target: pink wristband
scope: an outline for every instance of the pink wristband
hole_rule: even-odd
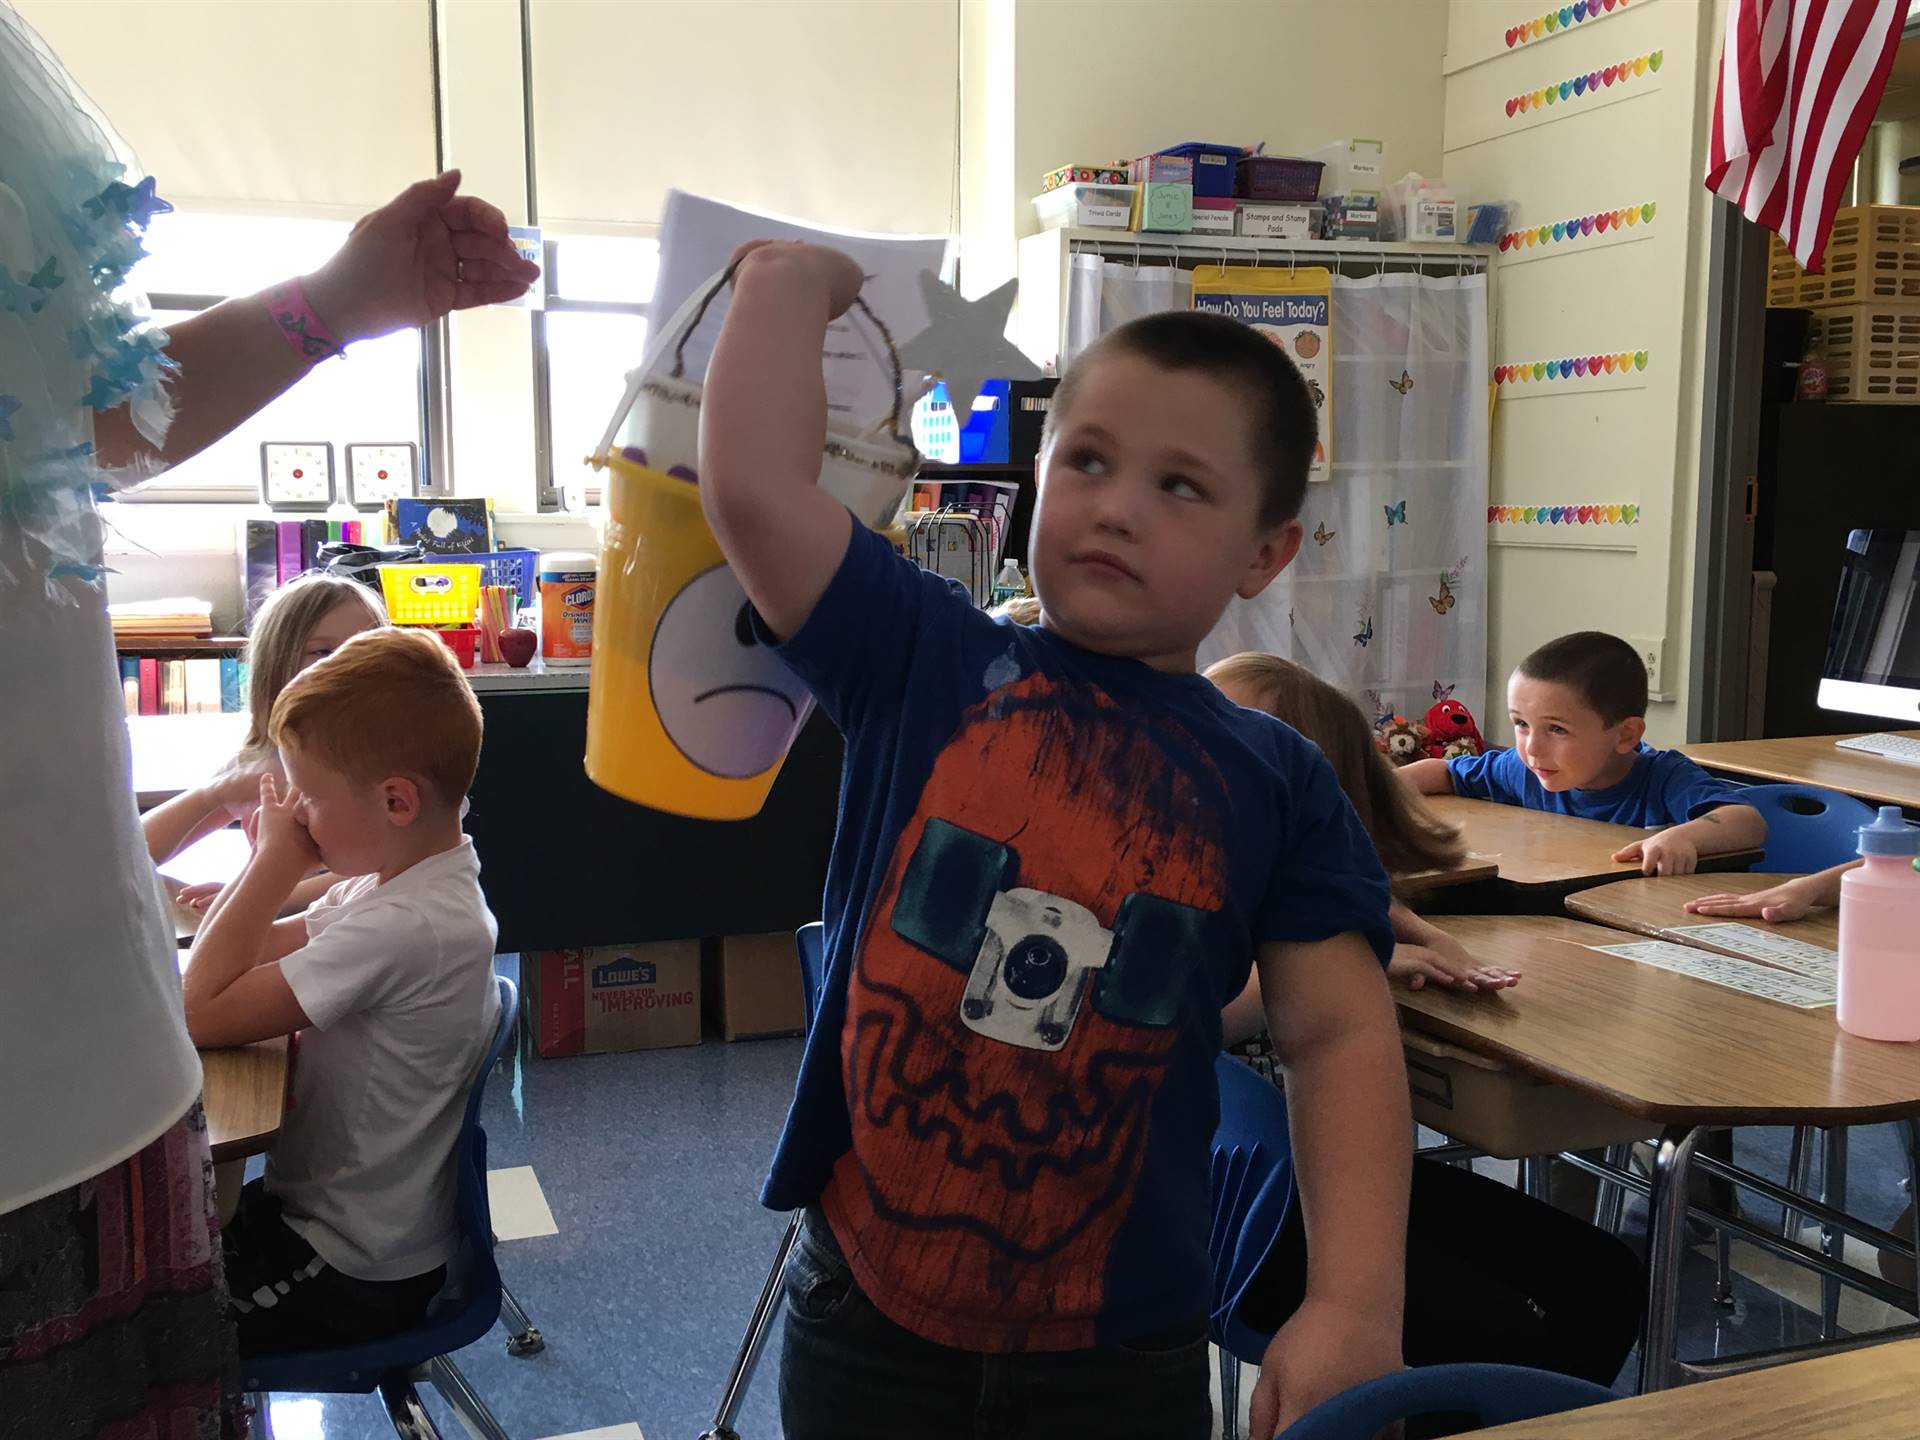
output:
[[[295,277],[270,287],[265,293],[267,309],[283,339],[301,355],[309,366],[332,356],[345,354],[343,346],[315,313],[306,298],[300,278]]]

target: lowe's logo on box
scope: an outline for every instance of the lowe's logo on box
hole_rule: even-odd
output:
[[[592,983],[595,988],[609,988],[654,985],[657,979],[655,963],[626,956],[592,969]]]

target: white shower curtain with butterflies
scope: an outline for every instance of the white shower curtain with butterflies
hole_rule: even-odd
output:
[[[1236,601],[1200,650],[1201,665],[1240,650],[1263,650],[1291,658],[1352,695],[1374,717],[1396,713],[1419,722],[1440,698],[1464,702],[1484,727],[1487,702],[1488,315],[1486,277],[1396,273],[1335,281],[1333,304],[1332,466],[1329,480],[1309,485],[1301,516],[1307,533],[1297,561],[1252,602]]]

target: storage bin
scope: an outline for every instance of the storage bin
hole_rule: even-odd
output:
[[[1070,165],[1056,168],[1043,176],[1042,192],[1050,191],[1074,184],[1108,185],[1129,183],[1127,163],[1117,162],[1112,164],[1092,165]]]
[[[1033,199],[1036,218],[1042,229],[1073,228],[1108,228],[1125,229],[1129,227],[1136,186],[1130,185],[1105,185],[1073,184],[1045,192]]]
[[[390,619],[394,624],[445,627],[472,625],[477,611],[481,565],[474,563],[382,564],[379,569],[382,591]]]
[[[1161,150],[1159,155],[1190,159],[1193,165],[1191,184],[1195,198],[1218,198],[1233,196],[1236,183],[1236,163],[1244,154],[1243,147],[1202,142],[1186,142]]]
[[[1384,142],[1367,139],[1349,139],[1332,142],[1311,152],[1308,158],[1323,162],[1325,169],[1321,178],[1323,189],[1329,193],[1378,192],[1386,186],[1387,165]]]
[[[1808,347],[1823,355],[1828,371],[1828,403],[1920,404],[1920,303],[1880,303],[1818,308],[1813,312],[1807,338]]]
[[[435,632],[454,654],[459,665],[464,670],[474,669],[478,631],[474,626],[440,628]]]
[[[1245,156],[1237,164],[1234,193],[1241,198],[1279,202],[1311,202],[1319,195],[1324,166],[1321,161],[1280,156]]]
[[[1567,1150],[1583,1150],[1644,1139],[1659,1133],[1659,1123],[1636,1117],[1423,1033],[1403,1028],[1402,1039],[1415,1121],[1499,1158],[1512,1159]]]
[[[1770,236],[1767,305],[1774,308],[1802,308],[1874,302],[1920,302],[1920,206],[1865,205],[1838,208],[1823,256],[1823,274],[1807,275],[1779,236]]]
[[[1299,203],[1289,204],[1243,203],[1237,207],[1236,233],[1246,237],[1290,241],[1321,239],[1324,213],[1322,206]]]
[[[538,551],[532,549],[503,548],[475,557],[482,571],[481,584],[487,586],[513,587],[517,591],[520,604],[531,607],[535,602]]]
[[[1153,154],[1132,161],[1129,168],[1129,178],[1134,184],[1151,183],[1192,185],[1194,168],[1192,156]]]

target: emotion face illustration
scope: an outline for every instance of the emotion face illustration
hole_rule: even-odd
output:
[[[805,686],[755,632],[746,595],[729,568],[718,564],[696,574],[666,605],[654,630],[648,660],[648,680],[655,709],[668,738],[687,760],[705,773],[734,780],[757,776],[778,765],[811,708],[811,697]]]

